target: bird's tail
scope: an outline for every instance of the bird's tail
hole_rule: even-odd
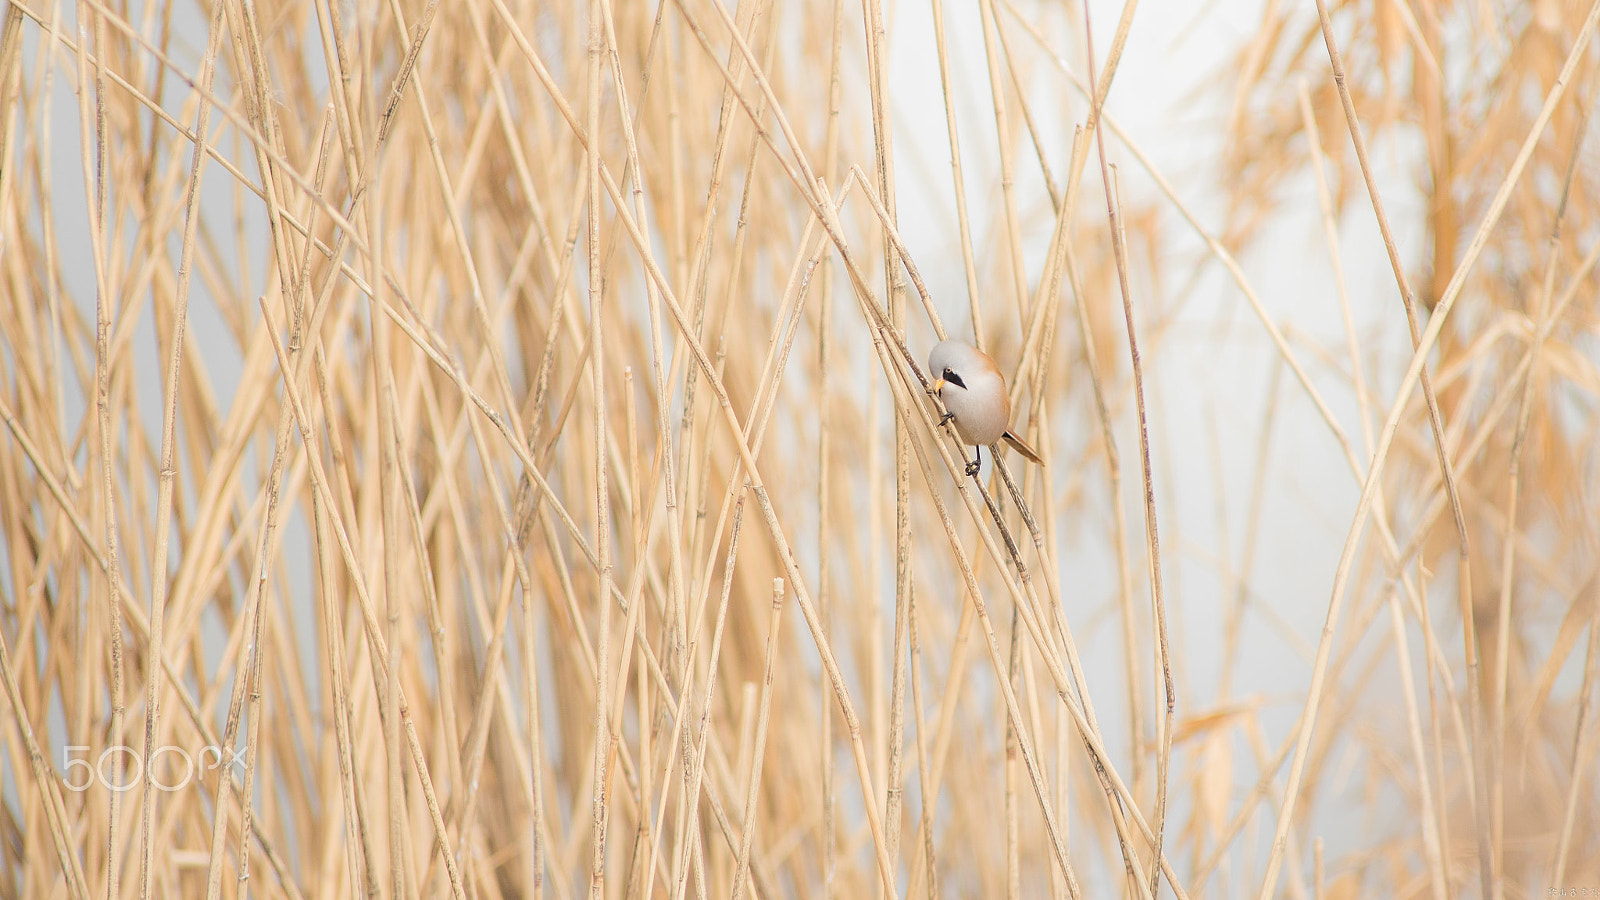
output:
[[[1034,463],[1042,465],[1043,461],[1035,450],[1020,438],[1008,430],[1002,436],[1003,440],[1024,457]]]

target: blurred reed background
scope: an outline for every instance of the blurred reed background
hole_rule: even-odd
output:
[[[1600,805],[1595,784],[1597,309],[1596,17],[1600,2],[1365,2],[1172,8],[1002,0],[919,3],[681,0],[125,3],[9,0],[0,41],[0,709],[0,897],[871,897],[1529,897],[1600,886]],[[1043,469],[1010,456],[971,479],[916,370],[939,333],[980,340],[1004,367]],[[1175,82],[1199,156],[1184,165],[1116,125],[1119,112],[1151,113],[1124,80]],[[1174,48],[1172,33],[1225,12],[1247,25],[1228,46]]]

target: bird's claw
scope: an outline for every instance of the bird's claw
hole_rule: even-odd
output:
[[[981,462],[978,460],[974,460],[967,463],[965,467],[965,474],[968,476],[973,476],[977,475],[981,466]]]
[[[938,424],[942,426],[953,420],[956,415],[952,412],[946,412],[940,419]]]

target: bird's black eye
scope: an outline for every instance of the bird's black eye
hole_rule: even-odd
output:
[[[956,386],[965,389],[965,385],[961,378],[954,371],[947,367],[945,368],[942,376],[943,380]]]

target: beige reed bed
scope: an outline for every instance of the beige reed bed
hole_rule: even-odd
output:
[[[144,2],[8,0],[0,52],[0,898],[155,897],[1538,897],[1600,894],[1596,474],[1600,148],[1588,139],[1600,68],[1596,0],[1216,4],[717,0]],[[999,360],[1040,467],[1003,454],[973,477],[920,367],[944,335],[977,340]]]

